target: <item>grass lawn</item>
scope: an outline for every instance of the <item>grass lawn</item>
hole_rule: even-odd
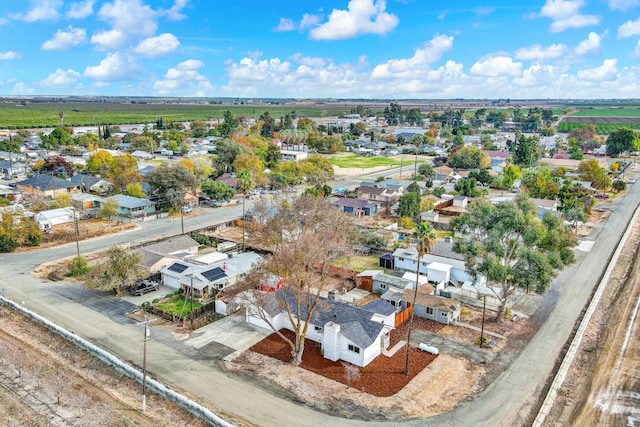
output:
[[[385,274],[390,272],[393,270],[385,269],[379,266],[378,261],[379,261],[378,256],[371,255],[369,256],[354,256],[350,257],[348,262],[344,259],[339,260],[334,264],[337,266],[343,267],[357,272],[361,272],[367,270],[385,270]]]
[[[196,309],[202,306],[202,304],[196,301],[191,302],[183,296],[179,296],[174,298],[156,305],[154,306],[166,312],[174,314],[183,316],[187,315],[191,313],[192,309]]]
[[[337,156],[333,156],[328,160],[332,165],[344,168],[372,168],[382,166],[400,166],[401,162],[393,158],[370,156],[362,156],[355,154],[344,154]]]

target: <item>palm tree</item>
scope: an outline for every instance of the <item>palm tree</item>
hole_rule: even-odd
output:
[[[414,293],[412,303],[412,310],[407,330],[405,365],[404,374],[407,375],[409,371],[409,355],[411,334],[413,326],[413,322],[415,314],[415,305],[417,297],[419,282],[420,261],[423,256],[432,250],[436,242],[436,236],[430,223],[426,222],[423,222],[415,226],[415,230],[412,236],[417,240],[417,244],[416,248],[418,252],[417,258],[416,275],[416,281],[414,289]]]

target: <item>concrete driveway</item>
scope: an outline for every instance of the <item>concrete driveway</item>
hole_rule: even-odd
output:
[[[239,312],[223,318],[194,331],[184,344],[198,349],[201,349],[211,343],[221,344],[236,351],[223,358],[226,361],[232,360],[246,350],[266,337],[270,335],[273,331],[248,324],[245,320],[245,310],[240,310]]]

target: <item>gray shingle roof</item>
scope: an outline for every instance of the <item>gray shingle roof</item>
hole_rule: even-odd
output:
[[[52,176],[42,174],[38,174],[17,183],[16,185],[19,186],[35,188],[39,190],[44,191],[77,187],[77,184]]]
[[[340,325],[340,331],[343,336],[356,345],[362,348],[367,348],[374,342],[386,325],[371,320],[374,312],[357,307],[347,305],[340,302],[330,300],[320,297],[318,304],[311,317],[311,323],[319,326],[323,326],[330,322]],[[307,317],[307,303],[300,304],[300,314],[298,317],[304,319]],[[295,298],[291,292],[287,296],[288,303],[292,308],[296,307]],[[275,293],[279,299],[283,299],[283,291],[280,290]]]
[[[381,299],[379,300],[373,301],[363,306],[362,308],[369,311],[386,316],[388,316],[396,312],[396,308],[387,301]]]

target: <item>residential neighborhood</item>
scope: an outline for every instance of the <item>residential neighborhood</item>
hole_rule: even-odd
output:
[[[0,192],[0,251],[6,254],[35,253],[75,242],[76,253],[61,261],[44,279],[63,277],[64,287],[86,291],[130,308],[121,320],[152,316],[167,323],[162,328],[184,337],[177,347],[217,349],[216,363],[225,363],[232,372],[250,370],[267,383],[270,363],[287,363],[309,375],[357,385],[359,392],[378,397],[389,396],[385,384],[394,384],[394,393],[404,390],[440,359],[468,363],[469,384],[456,390],[458,401],[471,398],[475,385],[487,379],[484,366],[502,355],[527,327],[556,277],[592,250],[600,221],[606,220],[607,203],[617,203],[631,192],[637,172],[629,153],[636,150],[637,140],[608,158],[581,147],[582,159],[566,145],[580,145],[571,133],[551,139],[538,134],[543,127],[557,127],[559,118],[552,114],[537,132],[483,122],[469,135],[469,117],[452,126],[448,111],[430,113],[420,126],[390,126],[392,117],[367,117],[354,113],[323,122],[299,117],[277,135],[264,130],[270,116],[244,123],[229,112],[223,121],[181,123],[168,130],[151,123],[130,128],[79,132],[61,125],[49,131],[22,130],[8,133],[22,142],[14,152],[2,153]],[[117,234],[138,233],[142,236],[84,254],[82,242],[98,236],[106,242]],[[148,293],[127,292],[143,281],[152,285]],[[531,107],[528,115],[541,118],[542,109]],[[104,137],[97,149],[85,139]],[[172,227],[168,235],[144,231]],[[393,379],[404,363],[405,376]],[[286,392],[291,400],[299,399],[293,390]],[[356,136],[359,122],[367,132]],[[65,134],[66,146],[54,139]],[[607,142],[600,135],[589,142]]]

